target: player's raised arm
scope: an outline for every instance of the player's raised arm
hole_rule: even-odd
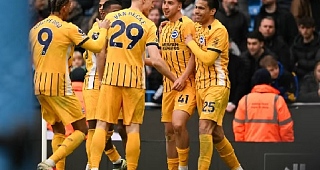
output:
[[[198,59],[202,61],[205,64],[209,66],[214,64],[214,63],[219,56],[222,51],[222,49],[226,47],[224,47],[220,46],[226,43],[222,43],[222,41],[226,41],[227,37],[228,36],[226,31],[222,28],[220,28],[216,30],[208,41],[207,44],[209,44],[207,50],[208,51],[205,51],[199,47],[195,41],[193,40],[191,35],[186,36],[186,37],[185,41],[187,45]]]
[[[99,32],[99,37],[95,40],[89,38],[89,37],[82,41],[78,46],[82,46],[81,47],[91,51],[95,53],[99,53],[103,48],[106,42],[107,30],[110,26],[110,21],[108,20],[103,20],[101,21],[97,19],[97,23],[98,23],[100,30],[99,28],[98,34]]]

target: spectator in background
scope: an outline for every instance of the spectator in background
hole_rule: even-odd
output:
[[[157,27],[159,27],[161,16],[162,11],[161,10],[160,8],[153,8],[150,12],[148,16],[149,19],[154,22]]]
[[[195,7],[195,0],[185,0],[184,4],[183,2],[182,11],[181,9],[182,14],[190,18],[192,17],[193,11]]]
[[[260,64],[263,68],[267,69],[271,75],[271,77],[272,81],[271,86],[280,91],[280,95],[288,102],[295,102],[296,99],[298,95],[298,80],[295,74],[293,72],[293,74],[286,70],[281,63],[276,60],[273,56],[269,55],[268,55],[261,59]]]
[[[72,65],[72,69],[70,70],[72,70],[79,67],[83,68],[84,71],[85,69],[85,61],[83,57],[83,54],[79,51],[74,51],[73,56]]]
[[[87,33],[89,30],[88,19],[84,16],[82,7],[81,6],[78,2],[77,0],[70,0],[71,2],[69,15],[67,19],[68,22],[71,22],[79,27],[83,32]]]
[[[290,68],[290,52],[289,47],[280,35],[276,35],[276,27],[274,18],[270,17],[272,16],[267,16],[261,20],[261,22],[259,26],[259,31],[264,37],[264,45],[274,53],[278,56],[279,60],[287,70],[292,70],[292,68]]]
[[[231,50],[232,44],[231,46],[232,41],[230,39],[229,44],[230,42],[229,49],[229,62],[228,66],[229,74],[229,79],[231,83],[230,93],[229,100],[226,110],[228,112],[233,112],[238,104],[238,102],[241,98],[243,96],[246,94],[246,90],[249,85],[244,81],[243,80],[244,77],[246,77],[243,65],[244,65],[242,59],[238,56],[232,53],[232,48]]]
[[[238,0],[222,0],[221,6],[223,6],[217,11],[216,16],[216,18],[225,26],[229,34],[229,36],[238,46],[242,52],[246,50],[246,38],[248,31],[248,24],[246,16],[240,11],[238,9],[238,5],[237,7]]]
[[[245,16],[247,20],[247,23],[250,23],[250,18],[249,11],[248,0],[238,0],[239,11],[241,11]]]
[[[271,81],[271,76],[267,69],[260,69],[255,72],[252,82],[254,86],[251,92],[240,100],[236,111],[235,116],[233,123],[233,129],[235,137],[235,141],[240,142],[293,142],[294,140],[293,122],[288,108],[286,103],[282,96],[279,96],[279,91],[270,86]]]
[[[37,23],[50,15],[50,12],[48,8],[48,4],[46,0],[31,0],[31,10],[32,14],[31,16],[32,22],[32,26],[33,26]]]
[[[246,84],[250,84],[251,78],[255,71],[260,68],[260,64],[259,63],[262,58],[268,55],[276,56],[271,52],[271,51],[264,47],[264,38],[260,32],[256,31],[252,32],[250,32],[247,37],[247,51],[243,52],[241,55],[241,57],[244,62],[245,73],[245,77],[243,77],[243,81],[247,82],[246,83]],[[249,86],[248,85],[246,92],[246,93],[250,92],[251,87]]]
[[[302,82],[298,99],[299,102],[320,102],[320,61],[318,61],[315,66],[314,69],[314,71],[310,73],[305,76]]]
[[[293,16],[288,10],[280,8],[277,5],[277,0],[262,0],[263,5],[262,6],[259,13],[256,17],[254,23],[255,24],[254,29],[258,29],[261,20],[267,16],[271,16],[276,19],[276,24],[275,24],[277,27],[276,34],[282,36],[287,44],[290,46],[292,43],[295,37],[298,33],[297,26],[295,20]]]
[[[320,5],[320,1],[318,0],[293,0],[291,6],[291,12],[296,19],[297,20],[304,17],[309,17],[314,18],[315,22],[316,33],[320,31],[320,11],[319,13]]]
[[[319,34],[315,31],[315,27],[314,20],[309,17],[305,17],[298,20],[299,35],[295,38],[294,43],[291,48],[291,64],[295,73],[297,74],[299,81],[303,79],[304,76],[308,73],[313,71],[314,66],[316,62],[320,60],[320,38]]]
[[[291,6],[292,2],[292,0],[278,0],[278,4],[279,8],[286,9],[284,10],[290,11]]]

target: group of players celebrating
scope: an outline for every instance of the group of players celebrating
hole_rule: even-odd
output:
[[[51,170],[55,167],[59,170],[65,170],[65,158],[79,146],[87,135],[86,146],[88,161],[86,170],[98,170],[103,151],[113,164],[113,170],[137,170],[140,153],[140,126],[143,120],[145,105],[145,80],[144,65],[154,66],[164,76],[163,83],[164,87],[161,122],[164,122],[168,170],[188,170],[189,138],[186,125],[196,106],[199,114],[199,130],[200,152],[198,163],[198,170],[209,170],[214,146],[228,167],[232,170],[242,170],[231,143],[226,139],[222,126],[222,122],[229,96],[230,84],[228,77],[228,51],[229,41],[227,29],[215,18],[215,14],[219,7],[219,0],[197,0],[194,11],[196,23],[187,17],[182,15],[181,11],[184,0],[164,0],[162,5],[164,16],[169,20],[162,23],[158,33],[156,25],[146,17],[153,7],[153,0],[133,0],[130,8],[121,10],[121,5],[118,1],[110,0],[100,0],[99,12],[102,20],[97,19],[87,36],[76,26],[65,21],[68,16],[71,1],[67,0],[50,0],[51,15],[34,26],[29,33],[35,71],[34,81],[35,85],[35,93],[40,103],[43,118],[52,125],[54,134],[52,142],[53,154],[46,160],[38,164],[37,170]],[[71,56],[75,46],[79,46],[85,49],[86,66],[88,71],[84,81],[83,93],[86,109],[86,119],[82,112],[80,102],[73,93],[69,76]],[[124,142],[126,160],[121,157],[111,142],[114,124],[118,124],[120,134]],[[75,130],[70,136],[65,137],[64,125],[71,124]],[[145,51],[150,56],[145,58]]]

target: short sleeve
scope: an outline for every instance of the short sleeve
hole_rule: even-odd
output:
[[[225,49],[229,42],[228,37],[228,33],[226,29],[222,27],[215,29],[212,34],[208,40],[207,45],[207,50],[215,51],[216,52],[221,53]]]
[[[158,43],[157,28],[153,23],[152,24],[149,28],[147,33],[147,37],[145,38],[147,38],[146,43],[147,47],[149,45],[154,45],[159,46]]]
[[[89,40],[89,37],[78,27],[76,25],[70,24],[68,31],[70,39],[78,46],[80,46],[88,40]]]
[[[196,34],[195,25],[193,22],[187,22],[188,23],[184,24],[184,27],[182,31],[183,38],[185,38],[187,36],[191,34],[194,39],[195,37],[195,32]]]

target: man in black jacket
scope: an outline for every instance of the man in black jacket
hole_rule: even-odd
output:
[[[316,62],[320,60],[320,38],[319,34],[315,31],[315,24],[313,19],[309,17],[305,17],[298,20],[298,25],[300,34],[295,38],[294,43],[291,48],[291,64],[298,77],[299,81],[308,73],[313,71],[314,66]]]
[[[261,20],[261,22],[259,25],[259,32],[264,36],[265,42],[264,40],[264,45],[278,56],[279,60],[288,71],[292,71],[292,68],[289,67],[290,59],[290,52],[289,47],[285,42],[281,36],[277,35],[276,34],[276,30],[277,30],[274,18],[270,17],[272,16],[267,16]]]
[[[264,46],[264,38],[260,32],[256,31],[253,32],[250,32],[247,37],[247,50],[241,54],[241,57],[244,63],[245,72],[245,76],[242,81],[246,81],[246,84],[250,84],[252,75],[253,75],[255,71],[261,68],[259,64],[260,60],[267,55],[277,56],[274,54]],[[246,90],[247,93],[250,92],[251,88],[249,85]]]
[[[216,18],[225,26],[229,34],[230,38],[235,42],[242,52],[246,50],[246,38],[248,31],[248,24],[246,16],[242,12],[238,10],[237,1],[238,0],[222,0],[221,7],[217,12],[216,14]]]
[[[278,7],[276,0],[262,0],[263,4],[258,15],[256,16],[255,20],[255,24],[254,28],[257,29],[261,20],[267,16],[271,16],[276,19],[277,30],[276,34],[282,36],[287,44],[290,45],[292,44],[294,38],[298,33],[297,26],[295,20],[293,16],[288,10]]]
[[[238,56],[235,55],[230,52],[229,53],[229,63],[228,67],[229,73],[229,77],[231,84],[229,100],[228,105],[226,109],[227,112],[231,112],[235,110],[236,106],[237,106],[240,99],[245,95],[247,91],[246,89],[251,86],[242,78],[246,77],[245,72],[245,68],[242,66],[244,65],[242,59]]]

